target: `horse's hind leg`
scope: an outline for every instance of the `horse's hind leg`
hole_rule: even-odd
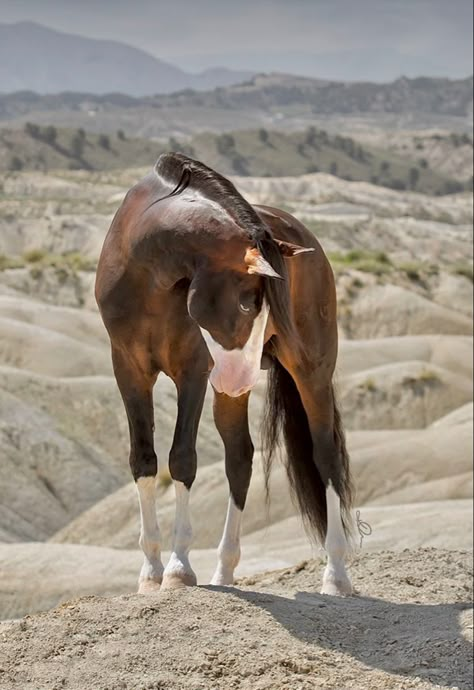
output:
[[[225,446],[225,465],[230,491],[227,515],[222,539],[218,548],[218,565],[211,582],[214,585],[233,585],[234,570],[240,560],[240,537],[242,512],[244,508],[252,470],[252,463],[254,448],[250,437],[248,425],[248,404],[249,394],[244,395],[237,398],[230,398],[223,394],[215,393],[214,404],[214,417],[216,426]]]
[[[326,536],[324,545],[327,553],[327,564],[323,577],[322,594],[343,595],[352,593],[352,585],[346,570],[345,559],[348,549],[347,539],[342,519],[341,498],[350,503],[350,480],[344,439],[338,412],[336,407],[332,383],[320,386],[310,376],[298,378],[296,382],[308,420],[311,434],[313,450],[313,460],[325,487],[327,522]]]
[[[163,574],[163,567],[161,559],[160,534],[156,514],[156,488],[157,458],[154,450],[153,431],[153,409],[152,390],[155,377],[145,375],[140,366],[132,357],[113,347],[112,356],[115,376],[123,399],[129,423],[130,441],[130,466],[136,485],[140,505],[141,527],[139,543],[144,555],[144,560],[139,579],[139,592],[144,593],[151,590],[159,589]]]
[[[178,413],[173,442],[169,457],[169,469],[174,483],[176,495],[176,513],[171,556],[163,575],[162,589],[167,589],[196,584],[196,576],[191,567],[188,556],[192,538],[192,530],[189,512],[189,498],[190,490],[195,478],[197,465],[196,447],[196,438],[207,385],[207,361],[200,366],[197,360],[195,367],[197,372],[206,372],[194,374],[187,372],[181,374],[175,381],[178,392]]]
[[[323,578],[322,593],[337,595],[351,594],[352,587],[345,565],[345,557],[349,549],[342,516],[344,511],[348,522],[351,499],[351,482],[343,431],[335,402],[333,387],[328,377],[329,368],[323,366],[307,368],[295,366],[288,357],[285,364],[286,370],[281,369],[283,402],[286,418],[285,427],[290,457],[292,448],[296,449],[292,474],[295,479],[295,489],[303,504],[303,510],[323,537],[328,559]],[[313,458],[301,457],[301,447],[311,453]],[[317,474],[308,466],[308,462],[313,462]]]

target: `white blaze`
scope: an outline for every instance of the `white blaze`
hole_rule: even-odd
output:
[[[269,306],[264,299],[259,313],[254,320],[249,338],[242,349],[227,350],[214,340],[208,331],[201,327],[201,332],[214,362],[214,366],[210,374],[210,381],[216,391],[220,393],[224,393],[231,397],[238,397],[255,386],[259,374],[264,341],[264,335],[269,313]]]

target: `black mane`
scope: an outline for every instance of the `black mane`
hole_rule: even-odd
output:
[[[238,191],[231,181],[199,161],[190,158],[180,153],[171,152],[162,154],[158,159],[155,165],[155,170],[159,177],[174,187],[169,196],[179,194],[189,187],[202,192],[205,197],[220,204],[236,221],[241,228],[249,232],[252,239],[257,241],[263,238],[267,232],[271,236],[269,229],[253,208]]]
[[[160,178],[172,187],[172,191],[164,198],[178,195],[188,188],[200,191],[210,200],[214,201],[229,213],[243,230],[248,232],[251,242],[283,280],[268,278],[264,281],[266,298],[278,333],[292,344],[294,351],[299,350],[299,340],[296,334],[291,314],[291,310],[287,271],[284,260],[269,228],[254,209],[237,190],[231,181],[199,161],[190,158],[181,153],[171,152],[160,155],[155,165],[155,171]]]

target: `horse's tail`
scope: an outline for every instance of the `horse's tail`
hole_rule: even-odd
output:
[[[267,398],[263,426],[263,451],[265,483],[268,497],[269,481],[273,457],[281,432],[285,441],[286,449],[285,464],[292,492],[310,536],[315,537],[324,545],[327,527],[326,488],[313,458],[313,443],[307,416],[294,380],[275,358],[268,373]],[[340,461],[334,463],[334,485],[340,494],[343,522],[348,537],[351,530],[350,510],[352,501],[352,486],[349,468],[349,461],[341,419],[333,391],[334,409],[334,436],[335,444],[340,453]]]

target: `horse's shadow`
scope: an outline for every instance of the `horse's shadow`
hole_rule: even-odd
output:
[[[472,646],[462,635],[459,615],[472,607],[469,602],[430,605],[422,604],[403,604],[362,596],[345,598],[331,597],[304,591],[297,592],[294,599],[266,592],[242,590],[235,587],[211,587],[239,598],[270,613],[277,622],[286,628],[291,635],[308,644],[347,654],[369,666],[389,673],[419,678],[439,685],[455,686],[461,690],[472,690]]]

